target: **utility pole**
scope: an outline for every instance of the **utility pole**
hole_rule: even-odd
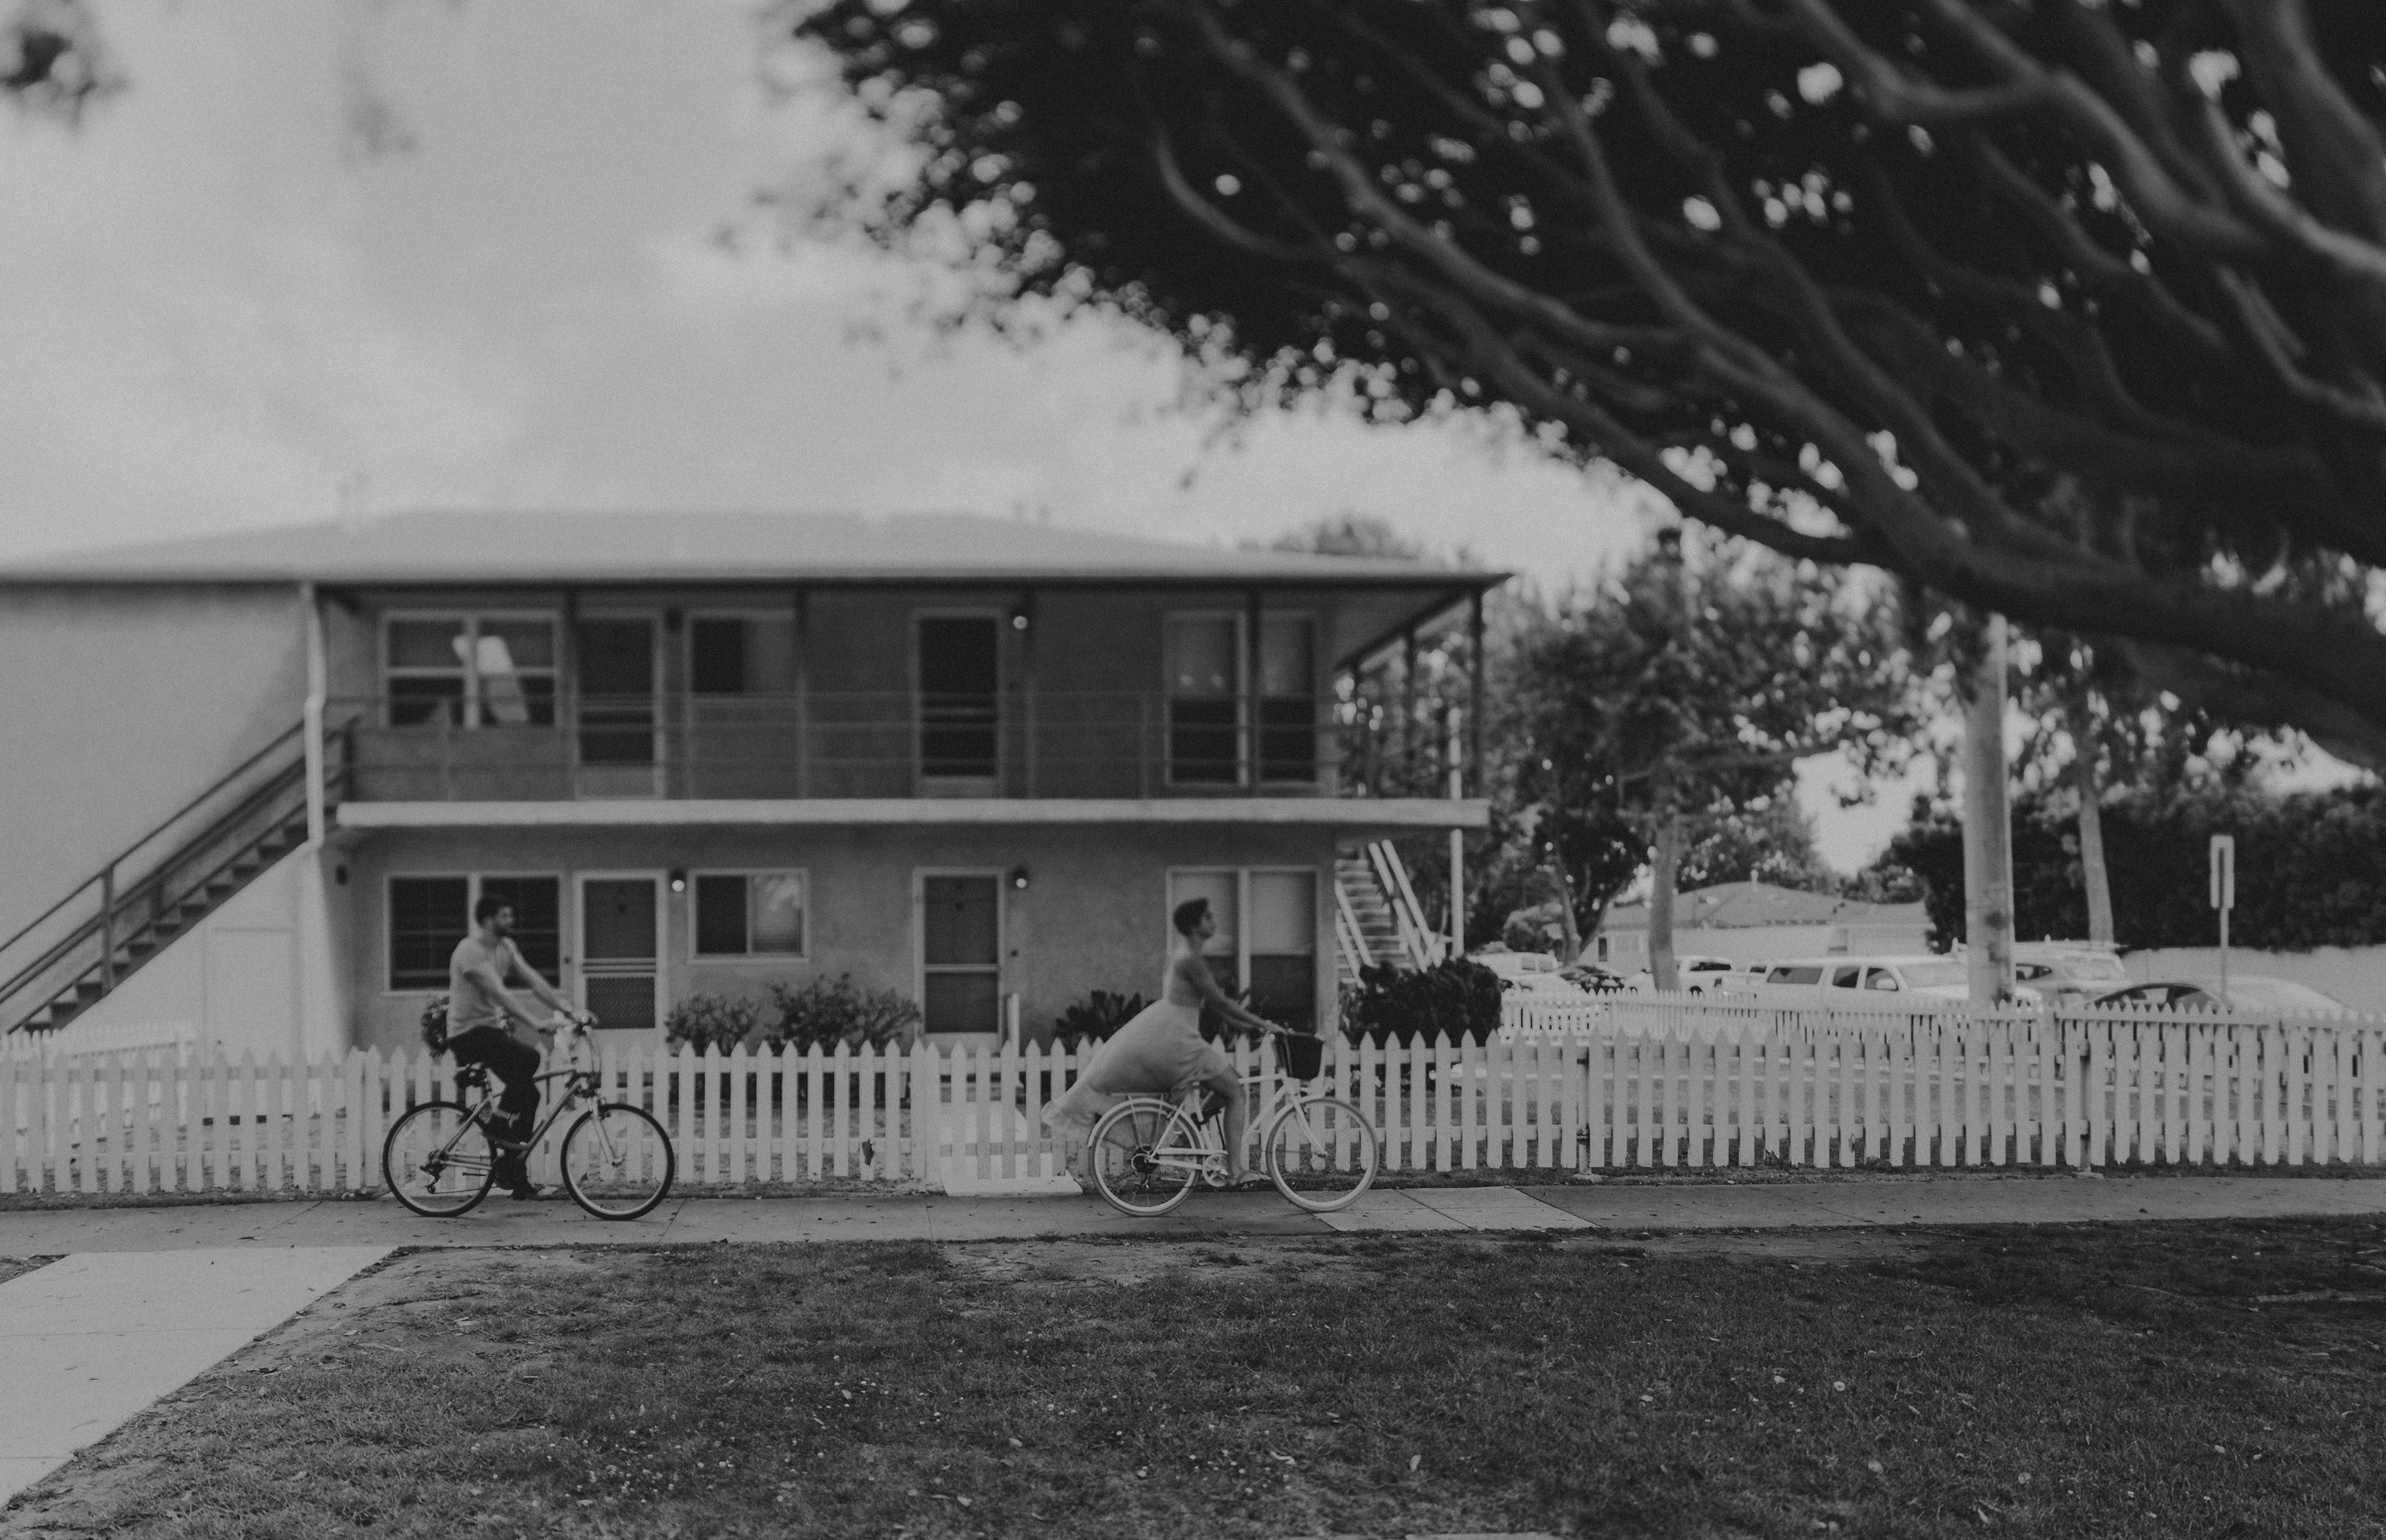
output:
[[[1963,832],[1968,998],[1975,1007],[2008,1003],[2013,993],[2013,892],[2008,774],[2003,736],[2006,701],[2006,622],[2001,615],[1989,615],[1981,630],[1981,655],[1965,699]]]

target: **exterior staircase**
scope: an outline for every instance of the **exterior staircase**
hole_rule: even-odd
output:
[[[1448,943],[1426,922],[1396,848],[1388,841],[1378,841],[1355,850],[1338,852],[1336,866],[1337,979],[1355,984],[1359,966],[1387,964],[1403,968],[1424,968],[1442,961]]]
[[[41,1035],[69,1024],[308,837],[306,768],[302,729],[293,727],[177,811],[8,940],[0,942],[0,1032]],[[346,734],[327,735],[325,760],[327,801],[344,781]]]

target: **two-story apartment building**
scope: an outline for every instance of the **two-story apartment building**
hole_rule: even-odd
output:
[[[1474,621],[1496,575],[1402,561],[1204,548],[967,516],[425,513],[189,539],[0,566],[0,1029],[56,1030],[96,1041],[173,1030],[256,1052],[406,1046],[479,896],[511,898],[525,954],[623,1033],[652,1034],[674,1001],[840,973],[914,997],[938,1041],[1020,1029],[1032,1040],[1088,989],[1153,989],[1175,902],[1206,894],[1221,914],[1217,966],[1274,1016],[1315,1021],[1333,1008],[1336,851],[1390,833],[1482,826],[1481,800],[1372,796],[1345,760],[1336,681],[1422,626]]]

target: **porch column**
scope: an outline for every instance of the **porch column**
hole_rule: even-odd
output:
[[[792,593],[793,669],[795,746],[795,796],[800,799],[810,795],[809,762],[811,755],[809,708],[809,645],[808,628],[809,612],[808,590],[798,587]]]
[[[563,596],[561,609],[562,621],[557,650],[557,729],[562,738],[567,797],[577,798],[580,748],[578,730],[579,683],[578,649],[579,590],[566,589]]]
[[[1416,715],[1418,702],[1417,673],[1419,651],[1416,630],[1412,627],[1403,634],[1402,711],[1399,744],[1400,753],[1398,770],[1400,795],[1413,794],[1415,770],[1418,759],[1417,748]]]
[[[1035,590],[1023,592],[1012,619],[1012,625],[1020,645],[1023,729],[1024,794],[1032,800],[1038,793],[1038,738],[1039,719],[1037,695]]]
[[[1262,659],[1261,630],[1264,617],[1261,593],[1256,589],[1248,592],[1246,603],[1246,675],[1245,714],[1247,725],[1246,755],[1248,794],[1255,796],[1261,793],[1262,771],[1261,737],[1261,671]]]
[[[315,584],[311,580],[300,582],[299,593],[304,638],[307,684],[302,713],[302,724],[308,851],[320,850],[326,838],[327,800],[323,740],[327,684],[327,660],[320,605]]]
[[[1470,714],[1468,724],[1468,745],[1467,766],[1477,795],[1488,795],[1483,766],[1485,660],[1484,655],[1485,608],[1483,592],[1477,588],[1472,597],[1469,620],[1470,655]]]

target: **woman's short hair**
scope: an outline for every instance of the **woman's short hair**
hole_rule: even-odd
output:
[[[1210,901],[1206,898],[1194,898],[1180,904],[1172,911],[1172,924],[1176,932],[1188,936],[1210,912]]]

